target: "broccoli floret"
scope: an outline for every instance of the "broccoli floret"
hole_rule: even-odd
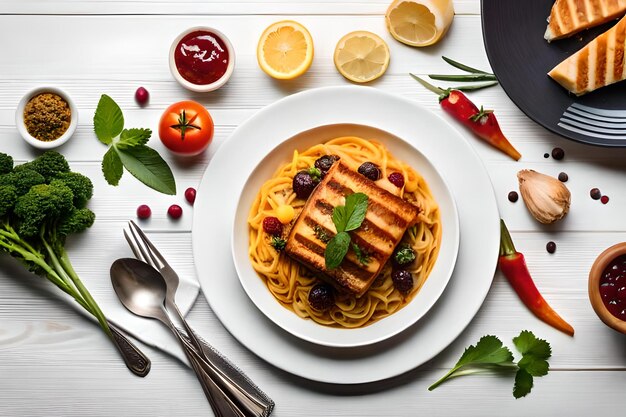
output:
[[[19,196],[26,194],[33,186],[46,183],[45,178],[40,174],[30,169],[21,169],[21,170],[0,175],[0,185],[9,185],[14,186],[18,195]]]
[[[3,217],[11,212],[15,204],[18,197],[15,187],[8,185],[0,185],[0,217]]]
[[[17,199],[14,211],[19,220],[19,233],[24,236],[28,237],[37,236],[47,219],[53,222],[73,209],[73,194],[69,187],[61,184],[41,184],[32,187],[29,192]]]
[[[49,182],[61,173],[70,172],[70,168],[68,163],[64,156],[55,151],[47,151],[32,161],[15,167],[14,170],[19,171],[26,169],[30,169],[39,173],[45,178],[46,182]]]
[[[73,172],[68,172],[66,173],[60,173],[50,184],[55,184],[59,183],[65,185],[72,190],[74,197],[74,205],[78,208],[84,208],[87,202],[93,195],[93,183],[89,178],[79,173]]]
[[[0,153],[0,174],[5,174],[11,172],[13,169],[14,164],[13,159],[11,156],[3,153]]]
[[[64,217],[57,225],[57,235],[59,239],[63,240],[70,234],[82,232],[92,226],[95,220],[95,214],[90,210],[86,208],[80,208],[72,211],[69,216]]]

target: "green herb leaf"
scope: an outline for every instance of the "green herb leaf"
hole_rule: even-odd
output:
[[[503,346],[502,342],[495,336],[489,335],[481,338],[476,346],[470,345],[465,351],[455,366],[444,376],[429,387],[429,390],[433,390],[443,382],[456,374],[462,367],[476,367],[476,369],[465,373],[471,373],[481,371],[480,366],[494,365],[503,366],[509,366],[513,364],[513,356],[511,352],[508,348]]]
[[[356,256],[358,261],[363,265],[367,265],[370,261],[371,259],[369,255],[355,243],[352,243],[352,248],[355,253]]]
[[[315,167],[310,167],[306,172],[311,176],[314,181],[320,181],[322,175],[321,170]]]
[[[115,186],[117,186],[123,174],[123,166],[119,156],[114,147],[110,147],[103,157],[102,166],[102,170],[105,178],[108,184]]]
[[[167,164],[156,151],[144,145],[129,148],[124,150],[116,148],[118,154],[125,168],[135,177],[149,187],[164,194],[172,195],[176,195],[176,189],[175,180],[171,171]]]
[[[118,149],[128,149],[132,147],[141,146],[146,144],[150,138],[152,133],[151,129],[135,128],[125,129],[121,132],[120,138],[116,145]]]
[[[541,359],[548,359],[551,355],[551,348],[548,342],[542,339],[538,339],[531,331],[523,330],[518,337],[513,338],[513,341],[518,351],[523,355],[529,354]]]
[[[280,252],[280,251],[284,250],[284,249],[286,245],[286,241],[283,239],[277,236],[273,236],[271,240],[270,245],[275,249]]]
[[[542,359],[539,359],[532,355],[525,355],[518,363],[518,367],[527,371],[531,375],[535,377],[539,377],[547,375],[549,369],[549,365],[547,361]]]
[[[533,378],[527,371],[523,369],[519,369],[516,374],[515,378],[515,382],[513,392],[514,398],[518,399],[527,395],[531,390],[533,386]]]
[[[412,262],[416,259],[416,255],[414,250],[410,245],[406,243],[401,243],[397,249],[394,257],[396,262],[400,265],[404,265],[408,264]]]
[[[122,131],[124,125],[124,121],[122,111],[112,98],[107,95],[103,94],[100,99],[95,112],[93,121],[95,134],[101,142],[108,145],[111,144],[113,138],[117,137]]]
[[[331,238],[324,228],[323,228],[319,225],[315,225],[314,227],[314,231],[315,235],[318,239],[324,243],[328,243],[329,242]]]
[[[344,258],[348,250],[351,238],[347,232],[341,231],[334,236],[328,243],[325,252],[325,264],[327,269],[335,269],[340,265]]]
[[[355,193],[350,195],[346,199],[346,203],[347,221],[344,230],[347,231],[351,231],[356,229],[361,226],[366,214],[368,199],[367,195],[363,193]]]

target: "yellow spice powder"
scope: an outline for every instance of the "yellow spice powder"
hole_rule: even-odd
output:
[[[71,119],[71,112],[68,104],[63,98],[56,94],[52,93],[43,93],[35,96],[29,100],[24,109],[24,122],[28,133],[37,139],[43,141],[52,141],[57,139],[63,135],[70,125]]]

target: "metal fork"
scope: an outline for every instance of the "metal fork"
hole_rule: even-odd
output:
[[[188,336],[188,340],[184,339],[205,360],[210,369],[211,373],[217,374],[216,382],[225,392],[230,393],[238,408],[248,417],[269,416],[273,409],[275,403],[262,391],[239,369],[220,353],[197,335],[184,318],[175,302],[175,295],[179,285],[179,277],[137,224],[131,220],[129,223],[130,235],[124,229],[124,235],[136,258],[145,262],[157,269],[162,275],[167,283],[165,308],[169,311],[173,311],[182,324]]]
[[[571,131],[593,137],[605,139],[621,140],[626,139],[626,110],[618,110],[600,109],[576,103],[572,103],[565,111],[559,121],[558,126]]]

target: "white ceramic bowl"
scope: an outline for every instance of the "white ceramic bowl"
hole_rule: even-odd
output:
[[[42,86],[33,89],[24,95],[17,107],[15,117],[16,127],[23,139],[32,146],[41,149],[51,149],[62,145],[68,141],[75,131],[78,123],[78,111],[74,103],[68,94],[64,91],[56,87],[48,86]],[[63,135],[56,139],[51,141],[44,141],[34,138],[28,131],[24,123],[24,109],[29,100],[37,95],[43,93],[51,93],[56,94],[63,98],[68,103],[71,114],[71,120],[68,128]]]
[[[408,328],[425,315],[441,296],[452,274],[456,260],[459,246],[459,222],[456,204],[450,190],[440,172],[419,150],[407,142],[383,130],[368,126],[353,124],[333,124],[319,127],[302,132],[284,141],[270,152],[256,167],[248,167],[250,173],[239,199],[234,219],[231,247],[235,266],[242,286],[253,303],[273,322],[294,336],[315,344],[334,347],[353,347],[370,345],[390,338]],[[440,250],[434,267],[424,285],[411,301],[397,312],[366,327],[354,329],[331,328],[303,319],[284,307],[274,298],[252,266],[248,255],[249,237],[247,219],[251,205],[260,187],[272,174],[279,165],[289,161],[295,149],[302,150],[337,137],[350,135],[368,138],[375,138],[389,149],[391,153],[417,170],[426,180],[440,208],[443,234]]]
[[[235,64],[235,54],[234,49],[228,38],[223,33],[216,29],[204,26],[196,26],[185,31],[175,38],[170,48],[169,57],[169,64],[170,70],[175,79],[184,87],[189,90],[196,92],[208,92],[213,91],[223,86],[229,79],[233,72]],[[226,71],[222,77],[216,81],[210,84],[195,84],[183,78],[176,67],[175,58],[175,52],[178,44],[186,35],[196,31],[205,31],[214,33],[223,40],[229,55],[229,61]]]

